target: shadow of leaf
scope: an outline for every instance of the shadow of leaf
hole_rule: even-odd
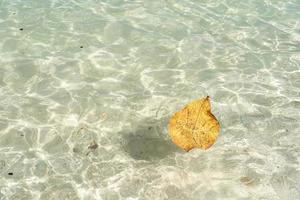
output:
[[[134,130],[130,132],[121,132],[124,141],[123,145],[124,151],[128,153],[131,157],[137,160],[145,160],[149,161],[162,159],[170,155],[180,151],[171,141],[170,139],[162,137],[163,134],[159,133],[163,130],[158,130],[156,124],[151,123],[151,126],[147,126],[146,127],[147,123],[141,123],[141,126],[139,126]],[[156,122],[159,124],[161,122]]]

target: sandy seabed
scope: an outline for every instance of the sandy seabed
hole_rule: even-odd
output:
[[[300,199],[300,60],[300,2],[296,0],[286,1],[179,0],[135,1],[113,0],[109,1],[85,0],[13,1],[1,0],[0,8],[0,200],[78,200],[104,200],[135,199],[156,200],[164,199],[177,200],[231,200],[236,199],[249,200],[296,200]],[[206,151],[196,149],[186,153],[172,144],[168,135],[167,124],[172,114],[191,101],[207,95],[211,97],[212,111],[221,123],[221,134],[214,146]]]

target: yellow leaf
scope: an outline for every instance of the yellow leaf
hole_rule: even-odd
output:
[[[220,126],[218,121],[215,117],[211,112],[211,106],[209,96],[199,100],[194,101],[187,105],[182,110],[178,112],[173,115],[169,122],[169,133],[173,142],[178,146],[186,151],[189,151],[194,148],[198,148],[207,149],[212,146],[215,142],[219,134],[220,130]]]

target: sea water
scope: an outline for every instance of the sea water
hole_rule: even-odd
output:
[[[167,199],[174,200],[231,200],[235,199],[270,200],[300,200],[300,0],[279,1],[271,0],[70,0],[0,0],[0,200],[103,200],[136,199],[155,200]],[[188,153],[181,150],[172,143],[168,134],[167,124],[170,117],[188,103],[208,95],[211,97],[212,111],[221,124],[221,133],[216,143],[208,150],[195,149]]]

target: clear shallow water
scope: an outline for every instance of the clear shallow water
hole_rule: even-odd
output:
[[[300,1],[245,1],[205,0],[125,1],[119,0],[91,1],[34,1],[0,0],[0,196],[0,200],[39,199],[103,199],[107,200],[122,199],[251,199],[272,200],[300,198],[300,136]],[[210,94],[212,100],[213,112],[220,122],[222,130],[216,144],[208,151],[196,150],[186,154],[171,143],[167,131],[168,120],[173,113],[189,102]]]

